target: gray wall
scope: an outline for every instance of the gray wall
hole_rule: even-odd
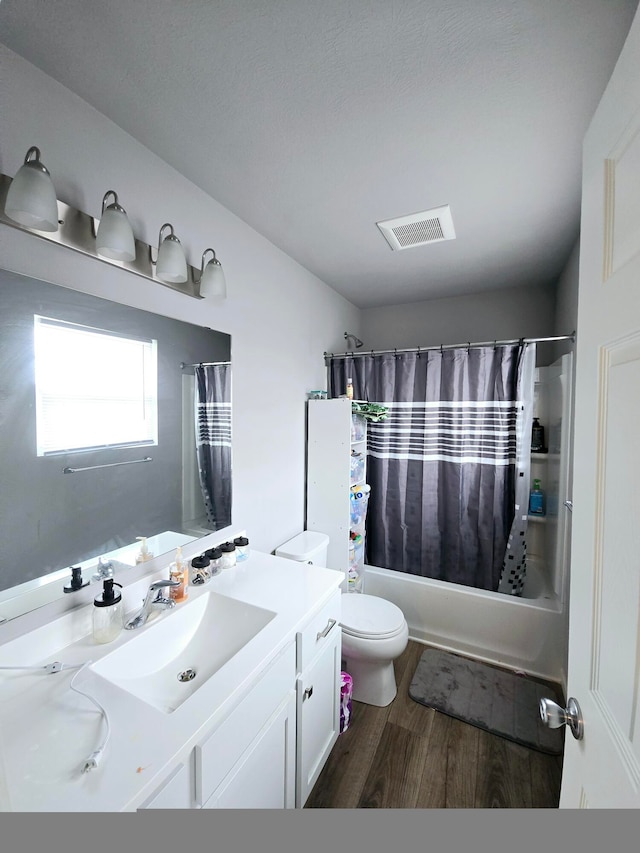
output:
[[[577,326],[578,304],[579,260],[580,241],[577,239],[561,275],[557,286],[554,334],[566,334],[575,331]],[[554,360],[573,350],[574,346],[571,342],[559,342],[554,345]]]
[[[185,249],[189,263],[198,266],[205,247],[212,246],[225,269],[229,295],[225,301],[195,300],[162,285],[8,227],[0,226],[0,266],[27,275],[230,334],[233,342],[233,525],[246,528],[254,549],[269,552],[303,529],[305,469],[305,392],[325,387],[324,351],[344,347],[343,331],[348,330],[360,335],[360,311],[79,97],[28,62],[0,44],[2,75],[2,119],[0,123],[0,172],[14,176],[30,146],[38,144],[60,199],[99,218],[102,198],[107,189],[115,189],[130,218],[137,238],[156,246],[160,225],[171,221]]]
[[[468,341],[508,340],[523,337],[547,336],[554,335],[555,289],[549,286],[526,288],[511,288],[464,296],[431,300],[387,307],[364,309],[362,313],[361,337],[364,343],[363,349],[387,349],[462,343]],[[552,353],[544,345],[539,347],[538,364],[548,364]]]
[[[150,536],[166,530],[181,530],[182,507],[182,363],[230,360],[230,337],[225,334],[0,270],[0,469],[3,478],[0,520],[0,590],[135,541],[136,536]],[[37,457],[34,384],[33,314],[45,316],[158,341],[158,446],[107,449]],[[64,466],[83,467],[138,459],[151,455],[152,462],[63,475]]]

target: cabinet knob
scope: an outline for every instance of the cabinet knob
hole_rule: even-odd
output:
[[[336,620],[332,619],[329,619],[326,628],[321,632],[317,633],[316,642],[323,638],[327,636],[336,623]]]
[[[309,698],[313,695],[313,686],[310,686],[304,690],[303,697],[303,701],[304,701]]]

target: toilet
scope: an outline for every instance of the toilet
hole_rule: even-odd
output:
[[[406,649],[408,641],[408,626],[402,610],[390,601],[363,593],[343,593],[341,609],[342,653],[344,668],[353,678],[353,699],[366,704],[384,707],[391,703],[396,696],[397,690],[393,661]],[[274,555],[306,563],[326,567],[329,538],[326,534],[313,531],[305,531],[277,548]]]

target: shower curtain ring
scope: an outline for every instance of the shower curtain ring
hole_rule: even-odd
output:
[[[470,346],[471,346],[469,341],[468,340],[467,349],[467,354],[469,354],[470,350]]]
[[[420,358],[420,348],[421,350],[420,346],[418,346],[417,351],[417,358]]]
[[[440,348],[441,358],[443,355],[443,346],[441,343]]]

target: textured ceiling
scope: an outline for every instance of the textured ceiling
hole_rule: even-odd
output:
[[[580,228],[581,139],[614,67],[639,0],[287,0],[54,0],[4,0],[0,4],[0,41],[72,90],[356,305],[366,307],[556,281]],[[375,222],[449,204],[458,239],[392,253]]]

